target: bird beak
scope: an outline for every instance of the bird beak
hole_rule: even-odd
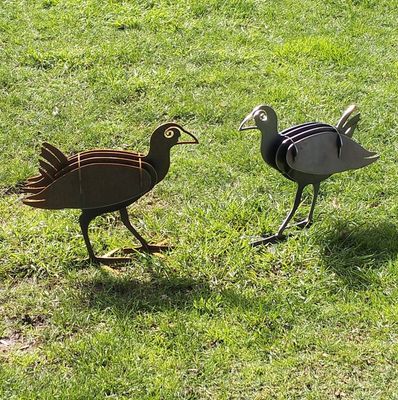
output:
[[[194,135],[182,128],[181,127],[181,131],[190,136],[193,140],[185,140],[177,142],[177,144],[199,144],[199,142],[197,138]],[[184,136],[186,136],[185,134]]]
[[[258,129],[257,126],[253,125],[249,126],[245,126],[249,121],[253,119],[253,113],[249,113],[251,114],[247,115],[241,123],[238,130],[241,131],[247,130]]]

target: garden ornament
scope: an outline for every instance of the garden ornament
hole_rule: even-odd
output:
[[[149,191],[166,176],[170,165],[170,149],[176,144],[197,144],[198,140],[190,133],[176,123],[165,123],[157,128],[153,133],[150,140],[150,149],[146,156],[130,151],[96,149],[82,152],[67,158],[60,150],[48,143],[43,143],[41,150],[40,174],[27,180],[24,187],[24,191],[28,195],[22,200],[26,204],[33,207],[45,209],[61,209],[70,208],[83,210],[79,220],[81,229],[89,255],[90,260],[97,263],[102,262],[106,264],[131,260],[126,257],[112,257],[113,252],[100,258],[95,255],[89,238],[88,231],[89,224],[95,217],[108,212],[119,211],[123,223],[142,245],[138,248],[132,249],[122,249],[123,254],[129,254],[137,250],[152,253],[167,250],[171,246],[153,245],[149,244],[131,225],[126,207],[135,202],[142,196]],[[179,140],[186,135],[188,140]]]
[[[252,112],[242,121],[238,131],[257,129],[261,131],[261,155],[265,162],[285,177],[297,183],[297,190],[293,207],[279,228],[276,234],[253,241],[251,246],[256,246],[268,243],[274,243],[284,238],[283,233],[294,215],[301,201],[303,190],[307,185],[313,185],[313,198],[308,217],[294,226],[302,228],[307,227],[312,223],[314,210],[321,182],[336,173],[364,167],[376,161],[379,157],[376,153],[367,151],[360,145],[351,139],[360,117],[360,113],[355,113],[356,108],[353,104],[345,111],[336,126],[318,122],[305,123],[288,128],[279,133],[276,112],[269,106],[261,105],[254,108]],[[254,125],[246,125],[252,120],[254,121]]]

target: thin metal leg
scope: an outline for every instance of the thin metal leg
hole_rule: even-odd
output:
[[[81,229],[86,246],[89,256],[90,260],[93,262],[98,262],[97,258],[94,253],[89,237],[88,232],[88,228],[90,223],[95,217],[94,215],[87,213],[83,211],[79,218],[79,221]]]
[[[279,228],[277,234],[278,237],[282,237],[283,232],[286,228],[289,222],[294,215],[296,211],[300,204],[304,187],[306,186],[304,185],[300,185],[299,183],[297,190],[295,199],[293,207]]]
[[[282,234],[286,228],[289,222],[294,215],[296,211],[300,204],[303,191],[305,185],[298,185],[298,186],[293,207],[279,228],[278,232],[271,236],[252,241],[250,245],[254,247],[266,244],[279,242],[284,238]]]
[[[317,199],[319,193],[320,183],[315,183],[317,184],[313,184],[313,198],[310,211],[307,220],[307,224],[311,224],[313,219],[313,214],[315,207]]]
[[[81,229],[88,253],[90,261],[94,263],[101,263],[109,265],[131,262],[131,258],[127,257],[123,257],[113,256],[116,252],[120,251],[125,254],[130,254],[135,253],[138,251],[142,251],[151,253],[155,253],[170,249],[172,246],[156,245],[149,245],[141,235],[134,229],[129,220],[126,208],[120,210],[121,219],[124,224],[139,241],[141,243],[142,247],[138,249],[116,249],[111,251],[103,256],[96,256],[91,244],[88,233],[88,228],[91,221],[99,214],[92,210],[83,210],[83,211],[79,219]]]
[[[311,226],[313,219],[313,215],[318,195],[320,186],[320,183],[315,183],[317,184],[313,184],[313,197],[311,205],[310,211],[307,218],[304,220],[292,226],[295,226],[301,228],[307,228]]]
[[[153,245],[148,243],[136,230],[131,224],[129,220],[127,209],[123,207],[120,212],[121,219],[123,223],[129,230],[139,241],[141,243],[142,247],[138,249],[121,249],[124,254],[129,254],[134,253],[137,251],[143,251],[149,253],[157,253],[169,250],[173,247],[169,245],[157,244]]]
[[[129,219],[128,213],[126,208],[124,208],[119,211],[120,212],[121,220],[126,227],[137,239],[141,244],[143,248],[147,251],[149,251],[149,245],[145,239],[140,235],[132,225]]]

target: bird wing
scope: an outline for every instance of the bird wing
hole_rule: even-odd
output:
[[[375,162],[379,157],[376,153],[367,151],[359,144],[355,142],[347,136],[336,133],[323,132],[299,140],[289,146],[286,156],[286,161],[290,167],[295,170],[310,174],[321,175],[327,175],[352,169],[360,168]]]
[[[111,162],[129,164],[129,160],[135,165],[144,155],[129,151],[105,149],[95,149],[76,154],[67,158],[63,153],[54,146],[47,143],[43,143],[40,154],[42,158],[39,162],[40,166],[40,175],[32,177],[27,180],[23,189],[24,193],[37,193],[43,189],[56,179],[79,166],[94,162],[106,163]]]
[[[75,169],[59,177],[41,191],[25,198],[23,202],[28,205],[35,207],[47,209],[77,208],[78,209],[92,209],[106,207],[136,199],[146,193],[154,186],[156,182],[153,178],[154,171],[148,172],[153,168],[149,163],[142,162],[140,166],[112,163],[91,163]]]
[[[85,151],[74,155],[68,158],[68,162],[74,162],[78,157],[82,160],[87,158],[98,157],[105,157],[109,156],[110,157],[127,158],[136,160],[144,156],[140,153],[135,153],[137,152],[119,150],[105,149],[93,149],[91,150]]]
[[[55,177],[58,178],[63,175],[74,170],[86,165],[93,164],[115,164],[129,165],[139,167],[144,167],[149,164],[144,162],[142,159],[127,158],[113,154],[110,155],[95,153],[96,156],[81,158],[79,157],[68,160],[68,164],[66,165],[60,170],[56,172]],[[146,170],[152,175],[154,175],[152,179],[157,179],[156,173],[152,174],[153,167]]]
[[[320,133],[335,134],[336,132],[336,128],[330,125],[321,123],[309,123],[296,126],[291,129],[285,134],[285,138],[279,147],[276,153],[275,157],[275,161],[278,168],[282,173],[287,173],[291,168],[287,162],[286,157],[289,146],[303,139]]]
[[[331,129],[329,128],[335,129],[334,127],[329,124],[318,122],[309,122],[290,127],[280,132],[280,135],[287,137],[292,137],[306,132],[311,131],[314,129]]]

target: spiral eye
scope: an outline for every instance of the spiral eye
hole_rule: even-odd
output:
[[[259,117],[261,121],[266,121],[267,119],[267,114],[263,112],[261,113],[260,113]]]
[[[168,129],[164,132],[164,137],[169,139],[173,137],[175,133],[174,133],[173,129],[170,128]]]

